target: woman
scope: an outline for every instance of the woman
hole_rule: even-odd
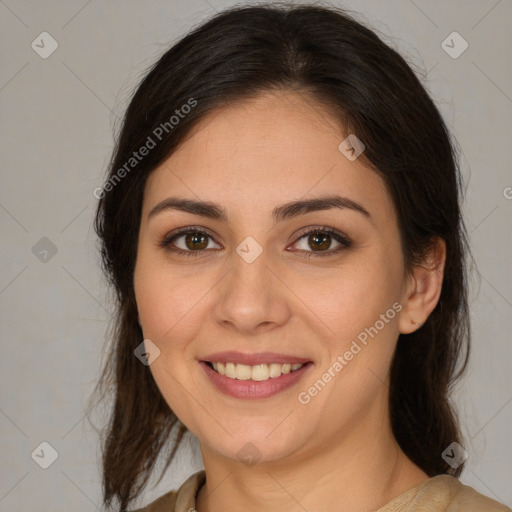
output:
[[[461,178],[447,129],[436,107],[405,60],[370,31],[341,10],[311,6],[271,5],[227,9],[191,32],[163,55],[141,82],[128,108],[99,203],[95,227],[100,238],[104,268],[117,293],[118,307],[112,351],[99,386],[103,391],[114,382],[114,407],[103,445],[104,505],[123,511],[140,495],[162,450],[170,448],[166,468],[187,429],[198,438],[205,468],[141,511],[318,510],[331,511],[460,510],[511,510],[458,482],[467,455],[448,392],[466,366],[470,336],[467,300],[467,245],[460,205]]]

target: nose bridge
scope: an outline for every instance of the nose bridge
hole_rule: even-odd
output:
[[[233,254],[233,270],[231,278],[233,284],[237,287],[239,292],[247,291],[250,294],[256,292],[265,292],[265,284],[268,284],[268,275],[270,271],[268,267],[269,263],[267,255],[259,244],[256,246],[256,241],[248,240],[241,243],[236,250],[236,254]]]
[[[222,282],[220,291],[215,309],[216,320],[221,323],[229,323],[242,331],[250,332],[262,324],[272,324],[281,323],[286,320],[287,312],[286,300],[282,289],[282,283],[273,274],[266,254],[262,247],[253,239],[248,238],[238,246],[230,259],[231,270]]]

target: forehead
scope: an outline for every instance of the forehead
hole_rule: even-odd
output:
[[[211,201],[224,205],[227,211],[235,211],[242,215],[245,209],[262,213],[271,210],[276,205],[302,198],[331,194],[340,194],[362,204],[378,216],[389,215],[393,208],[382,178],[365,166],[360,158],[351,162],[339,149],[340,143],[346,138],[337,119],[323,107],[304,94],[286,92],[272,92],[216,109],[199,121],[186,139],[172,155],[150,175],[146,185],[144,207],[146,213],[150,208],[170,195]]]

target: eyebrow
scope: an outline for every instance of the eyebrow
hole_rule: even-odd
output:
[[[273,209],[272,214],[272,218],[275,224],[313,211],[328,210],[333,208],[344,209],[349,209],[361,213],[371,221],[371,215],[362,205],[346,197],[335,195],[326,196],[295,201],[281,205]],[[198,215],[220,221],[225,223],[229,223],[229,217],[225,208],[215,203],[175,197],[169,197],[152,208],[148,215],[148,219],[162,212],[172,210],[176,210]]]

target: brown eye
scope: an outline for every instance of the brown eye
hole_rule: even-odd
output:
[[[302,234],[294,244],[294,247],[298,245],[300,240],[304,239],[303,246],[298,248],[300,252],[303,252],[305,257],[309,258],[318,256],[320,257],[334,255],[352,246],[352,241],[346,236],[331,228],[325,227],[311,229]],[[338,246],[331,250],[331,246],[334,240],[338,245]]]
[[[186,247],[191,250],[197,249],[198,250],[205,250],[208,244],[208,236],[201,233],[194,233],[190,234],[183,235]]]
[[[332,256],[352,246],[352,241],[345,235],[331,228],[324,227],[311,229],[302,233],[302,234],[293,245],[297,244],[300,240],[304,239],[304,246],[297,251],[307,258],[315,257]],[[187,256],[198,256],[204,253],[208,249],[208,245],[210,240],[215,243],[212,236],[202,229],[198,228],[188,227],[168,235],[158,244],[162,247],[171,252]],[[334,240],[339,245],[333,249],[330,249]],[[217,243],[217,248],[221,248]]]
[[[158,244],[162,247],[171,252],[182,254],[189,256],[196,256],[207,250],[210,240],[213,240],[212,236],[204,230],[197,228],[186,228],[168,235]],[[220,246],[216,245],[218,249]]]
[[[319,233],[310,234],[308,237],[308,242],[309,246],[316,250],[326,250],[330,248],[332,235],[324,233],[325,234]]]

